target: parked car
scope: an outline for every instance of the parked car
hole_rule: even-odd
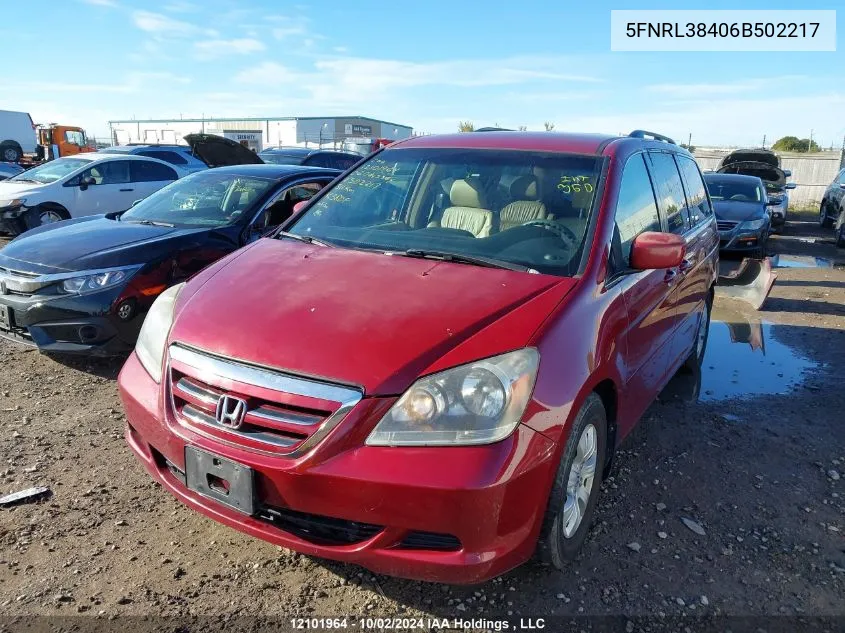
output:
[[[181,173],[165,162],[140,156],[117,156],[113,154],[85,153],[48,162],[0,182],[0,230],[16,235],[37,226],[67,219],[125,210],[136,200],[143,198],[180,177]]]
[[[791,171],[781,169],[780,157],[773,151],[763,148],[738,149],[732,152],[721,161],[717,172],[725,174],[739,174],[759,177],[764,183],[767,195],[771,203],[770,207],[773,229],[778,230],[785,225],[789,202],[788,191],[796,188],[795,183],[787,183],[786,179],[791,176]]]
[[[845,169],[842,169],[837,175],[825,191],[820,206],[819,224],[823,228],[834,228],[836,232],[837,246],[845,246],[845,235],[842,228],[843,224],[843,210],[845,210]]]
[[[190,145],[166,144],[129,144],[120,146],[114,146],[101,150],[101,153],[139,155],[159,159],[176,166],[188,174],[207,169],[207,164],[195,156]]]
[[[24,154],[36,154],[37,142],[35,130],[36,127],[28,113],[15,111],[0,110],[0,161],[15,163],[21,160]]]
[[[718,259],[718,233],[705,185],[692,155],[664,137],[639,131],[627,137],[514,132],[415,137],[371,155],[295,211],[295,215],[268,239],[261,239],[161,294],[151,308],[134,350],[118,377],[127,418],[126,441],[153,477],[186,505],[243,532],[307,554],[357,563],[381,573],[448,583],[477,583],[520,565],[535,552],[558,567],[574,557],[587,535],[602,479],[616,448],[679,367],[700,364],[705,352]],[[510,199],[490,205],[488,194],[506,186]]]
[[[0,180],[4,180],[19,174],[25,170],[19,165],[12,163],[0,162]]]
[[[759,177],[739,175],[705,173],[704,177],[711,199],[717,222],[720,240],[720,251],[744,252],[755,258],[762,259],[765,255],[768,239],[772,226],[772,216],[769,208],[780,204],[768,198],[764,183]]]
[[[289,217],[295,204],[312,196],[341,172],[333,170],[292,166],[250,165],[227,167],[192,174],[152,194],[126,211],[86,217],[36,228],[10,242],[0,253],[0,336],[37,346],[41,351],[103,355],[121,354],[131,350],[149,306],[166,288],[183,281],[217,259],[254,240]]]
[[[304,165],[339,169],[343,171],[353,166],[363,158],[360,154],[344,151],[295,147],[293,148],[268,148],[259,153],[259,157],[266,163]]]

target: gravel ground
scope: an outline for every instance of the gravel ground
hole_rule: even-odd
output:
[[[563,575],[533,562],[480,587],[450,587],[375,576],[357,567],[308,558],[238,534],[181,506],[149,479],[122,441],[123,417],[115,389],[119,363],[57,360],[0,340],[0,495],[36,485],[49,485],[54,495],[48,500],[0,510],[0,613],[9,616],[57,615],[120,616],[132,615],[209,616],[217,623],[237,615],[269,618],[400,615],[427,618],[509,618],[512,624],[520,618],[590,615],[637,616],[722,616],[836,616],[828,630],[845,628],[845,428],[841,411],[845,410],[845,267],[783,268],[765,309],[757,314],[718,299],[714,317],[764,334],[766,355],[745,342],[730,343],[728,327],[716,322],[702,374],[677,376],[620,449],[612,476],[605,482],[594,525],[581,557]],[[775,253],[845,259],[811,221],[793,221],[771,246]],[[746,387],[758,395],[739,400],[724,397]]]

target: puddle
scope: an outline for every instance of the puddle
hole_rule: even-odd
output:
[[[807,358],[775,338],[772,333],[781,327],[766,322],[745,320],[719,321],[713,320],[711,324],[707,349],[702,366],[699,401],[717,401],[727,399],[789,393],[802,384],[808,372],[820,365],[816,362]]]
[[[778,330],[785,327],[762,321],[757,317],[747,317],[741,313],[727,310],[714,310],[705,357],[700,371],[691,372],[682,370],[674,377],[661,395],[661,399],[677,399],[687,402],[710,402],[767,395],[787,394],[802,386],[810,371],[818,367],[819,363],[808,358],[776,338]]]
[[[778,254],[771,257],[772,266],[776,268],[833,268],[834,262],[825,258],[809,256],[785,255]]]

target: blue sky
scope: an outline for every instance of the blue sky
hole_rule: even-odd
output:
[[[310,116],[358,114],[410,125],[420,132],[452,132],[460,119],[477,124],[541,129],[544,121],[554,122],[557,130],[619,133],[638,127],[652,129],[698,145],[748,145],[790,134],[807,137],[811,130],[820,144],[840,146],[845,130],[845,51],[821,53],[632,53],[610,52],[610,9],[681,8],[677,2],[559,2],[527,0],[497,4],[472,0],[411,2],[302,0],[31,0],[24,2],[5,1],[0,31],[5,50],[17,51],[15,64],[4,64],[0,108],[31,111],[34,120],[82,124],[91,134],[107,135],[109,119],[214,116]],[[794,1],[709,1],[686,8],[795,9]],[[837,1],[819,1],[812,9],[837,9]],[[844,11],[839,11],[837,30],[842,33]]]

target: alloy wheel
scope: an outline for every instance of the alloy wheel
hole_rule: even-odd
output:
[[[578,530],[587,508],[592,491],[596,473],[598,440],[595,425],[589,424],[584,428],[578,441],[576,452],[570,468],[563,511],[563,529],[564,537],[569,538]]]
[[[61,221],[64,218],[57,212],[52,210],[48,210],[40,213],[40,218],[41,224],[47,224]]]

